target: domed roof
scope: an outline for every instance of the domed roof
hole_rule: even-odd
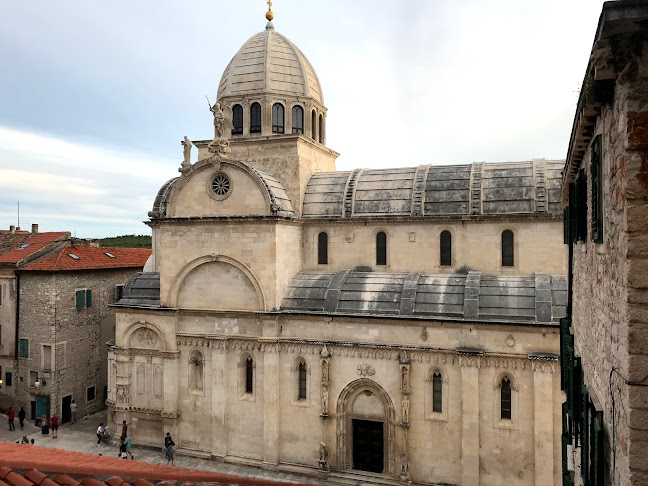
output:
[[[222,76],[218,92],[218,99],[229,96],[238,96],[251,94],[270,93],[293,96],[308,96],[323,105],[323,97],[321,87],[315,71],[309,61],[299,49],[285,37],[274,30],[273,24],[269,21],[266,30],[255,35],[245,42],[229,63]]]

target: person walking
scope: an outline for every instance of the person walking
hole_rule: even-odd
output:
[[[19,424],[22,431],[24,428],[24,421],[26,417],[26,413],[24,409],[24,407],[20,407],[20,411],[18,413]]]
[[[10,407],[7,415],[8,419],[9,429],[11,431],[15,431],[14,418],[15,420],[15,412],[12,407]]]
[[[176,445],[175,444],[171,437],[170,432],[167,432],[164,441],[165,448],[167,461],[168,466],[170,461],[173,467],[174,465],[173,447]]]
[[[123,420],[122,431],[120,437],[120,444],[124,444],[125,440],[128,435],[128,426],[126,420]]]
[[[98,428],[96,432],[98,441],[97,442],[97,446],[100,446],[104,431],[104,424],[102,423],[100,423]]]
[[[71,413],[72,424],[75,423],[76,420],[77,410],[78,407],[74,400],[72,400],[70,405],[70,409]]]
[[[126,436],[124,444],[126,448],[126,452],[129,456],[130,455],[131,460],[134,460],[134,456],[133,455],[130,451],[131,445],[131,438],[130,436]]]
[[[41,427],[42,435],[49,435],[49,424],[46,415],[43,415],[41,421]]]
[[[53,438],[57,438],[59,423],[59,419],[55,412],[50,418],[50,425],[52,432],[52,436]]]

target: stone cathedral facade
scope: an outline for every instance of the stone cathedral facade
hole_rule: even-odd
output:
[[[117,426],[127,419],[135,442],[160,445],[165,432],[171,432],[182,453],[279,470],[316,474],[331,481],[380,484],[555,485],[561,478],[559,319],[565,315],[567,271],[560,194],[561,161],[539,159],[514,163],[476,163],[452,166],[422,165],[394,169],[335,171],[336,152],[326,146],[326,109],[318,77],[303,53],[268,22],[266,29],[250,38],[234,56],[221,77],[214,113],[215,139],[185,143],[185,158],[178,176],[162,186],[149,213],[154,252],[144,271],[130,278],[117,309],[116,340],[109,353],[109,420]],[[190,163],[191,144],[198,148],[198,161]]]

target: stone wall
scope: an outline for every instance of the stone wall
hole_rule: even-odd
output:
[[[0,273],[0,319],[0,379],[4,380],[0,388],[0,410],[6,410],[11,406],[15,390],[15,343],[16,299],[16,277],[13,269],[2,269]],[[6,372],[12,373],[12,385],[8,387],[6,379]]]
[[[19,338],[29,339],[29,358],[19,358],[17,375],[15,379],[16,393],[14,408],[24,406],[28,414],[36,393],[50,395],[50,411],[61,414],[61,399],[70,394],[77,404],[79,417],[104,409],[104,388],[107,383],[106,369],[103,363],[107,358],[106,344],[102,340],[109,336],[114,337],[114,309],[107,307],[115,301],[115,285],[124,285],[135,269],[64,272],[21,272],[21,294]],[[76,310],[76,291],[80,289],[92,289],[92,303],[90,307]],[[43,368],[42,345],[52,346],[52,361],[50,371]],[[39,377],[45,379],[46,385],[36,390],[30,379],[30,372],[37,372]],[[88,402],[86,392],[90,386],[95,386],[95,399]]]

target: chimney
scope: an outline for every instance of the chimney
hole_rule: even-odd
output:
[[[32,231],[31,229],[32,234],[38,234],[38,224],[32,224]]]
[[[21,227],[17,227],[16,230],[16,231],[20,232],[18,231],[21,231]]]
[[[15,226],[14,225],[10,225],[10,228],[9,229],[11,234],[14,234],[16,229],[15,230]]]

